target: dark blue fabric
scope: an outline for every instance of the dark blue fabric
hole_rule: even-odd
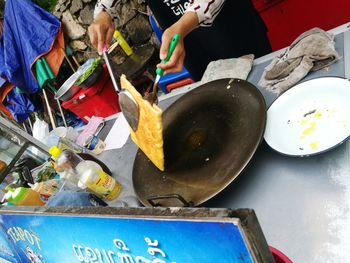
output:
[[[78,192],[67,190],[63,191],[62,191],[51,197],[50,198],[48,202],[47,201],[46,206],[94,206],[90,199],[91,194],[87,192]]]
[[[31,70],[31,66],[35,62],[36,58],[49,50],[55,38],[60,26],[58,18],[33,3],[29,0],[7,0],[5,4],[4,19],[4,29],[3,34],[0,40],[0,76],[7,78],[9,82],[19,87],[24,91],[28,93],[34,93],[39,90],[39,86]]]
[[[28,113],[33,112],[36,110],[28,95],[23,93],[18,93],[16,89],[12,89],[8,94],[6,97],[6,102],[5,104],[8,109],[11,113],[14,118],[18,123],[22,123],[29,117]]]

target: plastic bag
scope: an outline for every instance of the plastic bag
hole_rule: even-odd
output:
[[[45,142],[45,137],[46,139],[49,134],[49,127],[47,123],[43,120],[39,119],[37,116],[36,119],[33,125],[33,128],[32,133],[34,138],[42,142]],[[39,150],[35,147],[33,147],[32,152],[35,155],[39,155]]]
[[[41,120],[38,118],[37,117],[33,125],[33,137],[40,141],[44,141],[44,140],[49,134],[49,127],[47,123],[43,120]]]

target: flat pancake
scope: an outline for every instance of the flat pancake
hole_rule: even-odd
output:
[[[156,104],[152,105],[147,101],[143,99],[141,95],[132,85],[126,78],[123,74],[120,80],[122,89],[129,91],[134,98],[138,104],[139,110],[139,121],[137,129],[135,133],[130,126],[131,137],[135,144],[137,145],[159,170],[164,171],[164,162],[163,139],[162,111]]]

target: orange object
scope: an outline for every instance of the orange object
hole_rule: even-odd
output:
[[[0,173],[2,173],[7,167],[7,165],[4,161],[0,160]]]
[[[51,46],[49,50],[42,54],[37,57],[36,58],[31,65],[32,71],[33,73],[35,63],[40,57],[44,56],[44,57],[48,64],[52,72],[56,77],[59,71],[59,70],[64,58],[64,51],[61,49],[65,47],[64,42],[64,37],[62,27],[57,31],[56,37]]]
[[[7,194],[6,192],[5,198],[7,201],[19,206],[41,206],[45,205],[45,203],[41,198],[39,193],[30,188],[29,188],[20,187],[15,189],[9,188]]]
[[[184,78],[186,79],[183,79],[179,81],[172,83],[168,85],[166,85],[166,87],[169,92],[173,89],[174,89],[190,84],[195,82],[193,80],[189,78]]]
[[[62,48],[64,48],[65,44],[64,43],[64,38],[62,28],[60,28],[56,36],[56,38],[51,48],[44,56],[46,60],[49,65],[51,70],[56,77],[59,71],[59,70],[64,58],[64,54]]]
[[[4,101],[7,95],[14,87],[14,85],[9,83],[10,82],[7,82],[1,87],[0,92],[0,111],[2,112],[11,119],[13,119],[13,117],[9,110],[3,105],[3,101]]]

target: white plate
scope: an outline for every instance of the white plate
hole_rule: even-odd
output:
[[[264,138],[268,145],[277,151],[286,155],[299,156],[312,155],[326,151],[332,148],[348,139],[350,135],[350,81],[346,79],[334,77],[324,77],[307,81],[297,85],[284,93],[277,99],[273,103],[268,110],[267,115],[267,123]]]

